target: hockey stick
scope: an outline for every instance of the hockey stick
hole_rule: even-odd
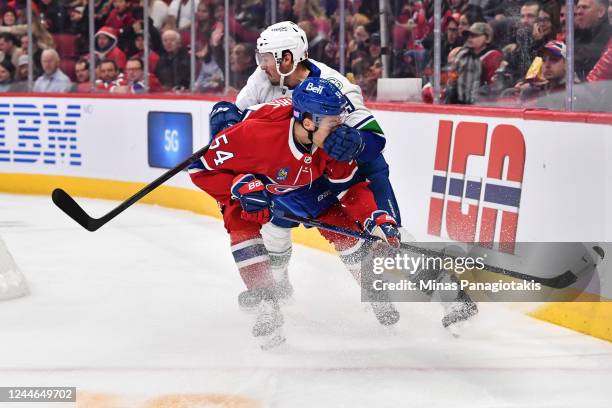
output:
[[[162,184],[197,160],[209,150],[209,144],[194,153],[189,157],[175,167],[171,169],[146,186],[105,215],[99,218],[92,218],[82,209],[70,195],[63,190],[58,188],[52,192],[52,199],[55,205],[84,228],[92,232],[97,230]]]
[[[527,281],[532,281],[553,288],[559,289],[568,287],[577,281],[578,277],[570,269],[555,277],[549,278],[543,278],[529,275],[508,269],[486,264],[484,264],[483,270]],[[285,220],[303,224],[307,226],[318,228],[360,239],[371,241],[378,241],[382,238],[367,233],[351,230],[341,227],[319,221],[298,216],[273,208],[273,214],[274,216]],[[400,248],[407,251],[430,257],[457,258],[442,251],[415,246],[409,243],[401,242]]]
[[[285,212],[276,208],[272,207],[273,216],[279,218],[289,221],[303,224],[310,227],[318,228],[332,232],[335,232],[347,236],[370,241],[382,241],[380,237],[364,232],[351,230],[346,228],[326,223],[313,219],[306,218]]]

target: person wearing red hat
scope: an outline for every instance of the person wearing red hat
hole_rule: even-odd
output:
[[[122,71],[125,67],[126,61],[126,57],[122,50],[117,47],[118,33],[115,28],[104,26],[95,34],[95,54],[100,59],[104,59],[113,60]]]
[[[565,43],[558,41],[549,41],[537,52],[543,61],[541,72],[542,77],[545,81],[537,82],[531,82],[521,90],[520,97],[521,101],[526,102],[534,101],[545,96],[555,93],[561,93],[565,91],[566,64],[567,52]],[[563,104],[563,98],[558,98],[546,103],[559,104]],[[558,106],[548,105],[549,108],[560,108],[563,106]]]

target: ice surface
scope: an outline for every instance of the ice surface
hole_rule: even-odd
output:
[[[612,344],[536,320],[500,304],[482,304],[480,314],[461,339],[452,338],[441,326],[438,304],[400,304],[401,319],[394,331],[379,327],[372,313],[359,302],[359,288],[334,256],[299,246],[294,249],[291,270],[296,302],[285,309],[287,344],[263,353],[249,333],[254,317],[239,311],[236,299],[242,285],[231,256],[227,238],[220,221],[186,212],[137,204],[95,233],[87,232],[54,207],[50,198],[0,194],[0,233],[29,282],[31,296],[0,303],[0,386],[78,386],[80,407],[185,407],[451,407],[612,407]],[[115,202],[78,199],[89,213],[99,216],[116,206]],[[45,403],[0,404],[4,406],[43,408]],[[75,406],[51,403],[49,407]]]

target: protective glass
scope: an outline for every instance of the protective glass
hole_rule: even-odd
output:
[[[257,52],[256,51],[255,56],[256,61],[259,67],[263,65],[268,66],[276,64],[275,58],[271,52],[261,53]]]

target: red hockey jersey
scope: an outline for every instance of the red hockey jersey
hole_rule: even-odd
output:
[[[313,145],[310,152],[293,138],[293,127],[294,123],[291,99],[283,98],[254,107],[245,120],[223,131],[214,138],[207,153],[201,159],[202,165],[200,169],[190,169],[190,173],[195,183],[223,204],[230,198],[231,181],[235,175],[249,173],[258,175],[262,178],[268,192],[274,195],[282,195],[303,187],[309,186],[320,177],[325,176],[333,183],[344,183],[351,179],[357,171],[357,162],[340,162],[330,158],[324,150]]]

